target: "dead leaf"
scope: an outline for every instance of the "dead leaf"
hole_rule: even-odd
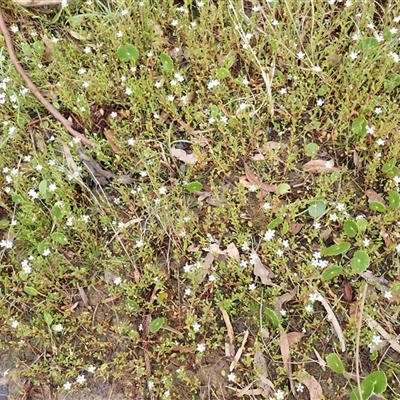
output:
[[[344,337],[343,332],[337,319],[335,314],[334,314],[332,309],[325,298],[321,295],[319,295],[319,299],[321,303],[324,307],[328,315],[328,317],[331,322],[338,337],[340,345],[341,345],[341,350],[343,353],[346,349],[346,346]]]
[[[225,348],[225,355],[228,357],[235,357],[234,334],[233,330],[228,313],[224,309],[220,308],[227,330],[228,341],[227,342]]]
[[[341,285],[342,295],[343,293],[343,298],[346,302],[350,302],[349,303],[353,301],[353,295],[354,297],[353,289],[350,282],[346,279],[343,279],[343,281]]]
[[[378,277],[374,275],[371,271],[365,271],[360,274],[366,281],[370,283],[374,283],[378,285],[379,289],[383,292],[389,291],[390,282],[385,278],[382,276],[383,277]]]
[[[303,333],[297,332],[290,332],[287,334],[289,345],[290,346],[291,346],[295,344],[301,340],[304,335]]]
[[[356,167],[358,168],[362,167],[361,166],[360,158],[356,150],[354,150],[353,153],[353,161]]]
[[[268,184],[262,181],[263,180],[251,171],[251,170],[246,163],[244,163],[245,171],[245,177],[241,177],[240,176],[239,181],[244,187],[248,188],[253,185],[254,185],[261,189],[261,193],[264,197],[266,193],[276,192],[277,188],[277,186]]]
[[[73,30],[69,29],[68,31],[70,35],[74,38],[78,40],[86,40],[88,39],[84,36],[83,36],[77,32]]]
[[[262,179],[252,172],[251,170],[246,163],[244,163],[246,178],[248,182],[252,185],[256,185],[256,186],[260,187],[262,183]]]
[[[365,191],[369,202],[378,202],[385,206],[387,205],[385,201],[377,192],[372,189],[369,189]]]
[[[134,179],[129,176],[125,175],[118,175],[103,169],[98,163],[89,157],[85,154],[82,147],[78,147],[77,150],[79,156],[81,160],[89,171],[93,178],[100,186],[104,186],[108,184],[111,179],[116,179],[121,181],[122,183],[129,184],[134,182]]]
[[[107,140],[114,153],[119,154],[123,154],[124,152],[120,149],[116,143],[116,135],[114,131],[110,129],[105,129],[103,132],[103,133]]]
[[[263,390],[261,389],[251,389],[251,388],[253,385],[253,383],[250,383],[244,388],[239,391],[234,395],[235,397],[252,396],[259,395],[263,393]]]
[[[371,318],[367,316],[365,319],[367,323],[371,330],[376,330],[390,345],[393,349],[394,350],[400,354],[400,345],[398,342],[399,337],[397,337],[388,333],[383,327],[374,320]]]
[[[284,330],[282,329],[281,333],[280,334],[280,348],[282,357],[282,361],[287,375],[290,383],[291,390],[294,396],[297,397],[297,393],[294,386],[292,376],[291,360],[290,356],[290,352],[289,341],[288,336]]]
[[[69,146],[64,142],[62,142],[62,144],[63,152],[66,158],[67,164],[70,169],[73,173],[78,172],[79,172],[78,166],[76,164],[71,153]]]
[[[259,257],[256,253],[253,253],[254,261],[254,274],[259,277],[260,277],[262,283],[266,285],[271,285],[273,284],[271,279],[275,276],[273,272],[270,268],[265,266],[261,261]]]
[[[182,150],[183,149],[172,148],[171,150],[171,154],[178,159],[186,164],[193,165],[197,163],[198,161],[198,159],[196,155],[192,153],[191,154],[187,154],[186,151]]]
[[[240,254],[235,244],[234,243],[230,243],[227,247],[225,253],[226,251],[226,255],[230,258],[232,258],[238,261],[240,261]]]
[[[282,305],[286,302],[290,301],[291,300],[296,296],[298,288],[296,287],[291,291],[280,296],[275,300],[275,310],[278,314],[280,313],[282,309]]]
[[[302,169],[307,172],[312,173],[323,173],[325,172],[330,173],[338,171],[340,169],[334,167],[334,161],[332,160],[311,160],[302,166]]]
[[[321,356],[318,351],[314,348],[313,349],[318,361],[318,363],[322,368],[324,371],[327,363],[326,362]]]
[[[43,57],[46,62],[52,62],[53,60],[54,48],[54,44],[46,34],[42,36],[43,43],[45,44],[45,52],[43,55]]]
[[[321,400],[323,397],[322,387],[314,377],[310,377],[312,378],[305,379],[300,382],[305,385],[307,388],[309,392],[310,396],[310,400]]]
[[[86,308],[89,308],[90,306],[89,300],[83,288],[78,285],[77,287],[82,300]]]
[[[244,333],[244,335],[241,346],[238,350],[230,366],[230,373],[234,369],[239,361],[245,346],[246,345],[249,334],[249,332],[247,329]]]
[[[290,230],[290,232],[294,235],[300,232],[301,230],[304,226],[304,224],[300,223],[291,223],[289,224]]]
[[[267,398],[270,392],[275,389],[273,384],[268,378],[269,375],[266,361],[260,349],[256,348],[254,355],[253,366],[254,366],[254,370],[258,376],[257,385],[262,389],[262,393],[263,397]]]
[[[250,156],[250,159],[254,161],[260,161],[265,159],[266,158],[262,155],[264,154],[258,153],[252,156]]]

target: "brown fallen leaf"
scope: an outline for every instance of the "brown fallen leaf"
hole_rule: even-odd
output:
[[[175,148],[171,148],[171,154],[178,159],[186,164],[193,165],[197,163],[198,161],[198,159],[196,155],[192,153],[190,154],[186,153],[184,150]]]
[[[311,160],[302,166],[302,169],[307,172],[314,173],[325,173],[323,172],[330,173],[335,172],[339,170],[339,168],[335,168],[334,165],[334,161],[332,160]]]
[[[297,287],[291,291],[280,296],[275,300],[275,310],[278,314],[280,313],[282,309],[282,305],[286,302],[290,301],[291,300],[296,296],[298,289]]]
[[[110,129],[104,129],[103,133],[107,140],[114,153],[119,154],[123,154],[124,152],[120,149],[116,143],[116,135],[114,131]]]
[[[282,328],[280,335],[280,348],[282,357],[282,361],[286,372],[286,374],[288,377],[292,393],[295,397],[296,399],[297,395],[297,394],[296,390],[294,386],[292,375],[291,360],[290,354],[289,339],[287,334]]]
[[[262,389],[251,389],[254,383],[252,382],[249,384],[244,388],[239,391],[234,395],[235,397],[252,396],[260,395],[264,392],[263,391]]]
[[[230,358],[235,356],[234,334],[233,328],[228,314],[224,309],[220,308],[227,330],[228,341],[226,342],[225,351],[225,355]]]
[[[294,235],[300,232],[304,225],[303,223],[291,223],[289,224],[290,230],[290,232]]]
[[[253,185],[257,186],[261,191],[261,193],[264,197],[266,193],[276,192],[277,188],[277,186],[268,184],[262,181],[260,177],[253,173],[246,163],[244,163],[245,171],[245,177],[241,177],[240,176],[239,181],[244,187],[248,188]]]
[[[240,261],[240,255],[239,251],[234,243],[230,243],[227,247],[225,253],[226,251],[226,255],[230,258],[232,258],[238,261]]]
[[[349,303],[353,301],[353,295],[354,297],[353,289],[350,282],[346,279],[343,279],[341,286],[342,294],[343,294],[343,298],[346,302],[350,302]]]
[[[235,356],[230,366],[230,373],[235,368],[240,359],[246,344],[249,335],[249,331],[247,329],[244,333],[244,335],[241,346],[237,351]]]
[[[266,361],[260,349],[256,348],[254,355],[253,366],[254,366],[254,370],[258,376],[257,385],[262,389],[262,393],[263,397],[267,398],[270,392],[275,389],[273,384],[268,378],[269,374]]]
[[[54,48],[54,44],[46,34],[42,36],[43,43],[45,44],[45,52],[43,55],[44,60],[49,63],[53,61]]]
[[[310,400],[322,400],[323,396],[322,387],[314,377],[310,377],[310,378],[302,380],[301,379],[301,383],[305,385],[307,388],[309,392],[310,396]]]
[[[304,336],[304,334],[299,332],[290,332],[287,334],[289,345],[290,346],[291,346],[299,342]]]
[[[272,279],[275,276],[272,270],[268,267],[264,265],[261,261],[259,257],[256,253],[253,253],[254,263],[254,274],[259,277],[260,277],[262,283],[266,285],[272,285]]]
[[[382,196],[379,195],[376,191],[372,189],[369,189],[365,191],[369,202],[378,202],[380,203],[386,207],[387,204],[386,203]]]

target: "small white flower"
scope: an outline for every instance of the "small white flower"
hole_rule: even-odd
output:
[[[209,275],[208,281],[209,279],[210,282],[214,282],[215,280],[215,276],[213,275]]]
[[[135,143],[135,139],[131,138],[129,139],[128,140],[128,145],[132,147],[132,145],[133,147]]]
[[[370,240],[368,238],[364,238],[366,239],[363,239],[363,243],[364,247],[368,247],[370,244]]]
[[[118,286],[119,285],[122,283],[122,279],[120,277],[116,277],[113,282],[114,282],[114,284]]]
[[[254,291],[256,289],[256,285],[254,283],[250,283],[252,284],[249,284],[248,288],[250,292]]]
[[[385,142],[386,141],[380,138],[376,141],[376,144],[379,146],[384,146]]]
[[[374,113],[378,115],[382,113],[382,107],[375,107],[374,112]]]
[[[200,331],[201,325],[197,322],[195,322],[192,326],[194,332],[196,333]]]
[[[203,343],[199,343],[197,346],[197,350],[199,353],[203,353],[205,351],[206,347],[207,346]]]
[[[173,26],[174,27],[178,25],[178,20],[172,20],[171,22],[171,26]]]
[[[232,372],[227,375],[228,381],[233,382],[235,381],[236,377],[235,373]]]
[[[63,325],[61,324],[57,324],[53,326],[54,331],[58,332],[62,332],[63,328]]]
[[[298,393],[302,393],[304,390],[304,385],[300,383],[296,386],[296,390]]]
[[[312,67],[312,70],[317,73],[321,72],[322,70],[323,69],[319,66],[316,66]]]
[[[14,319],[11,324],[11,327],[15,329],[18,327],[19,323],[18,321]]]
[[[136,243],[136,247],[139,248],[143,247],[144,245],[144,241],[142,240],[137,240]]]
[[[271,206],[269,202],[265,202],[263,205],[263,209],[266,210],[267,210],[271,209]]]
[[[132,95],[133,91],[131,88],[127,87],[125,90],[125,94],[129,96]]]
[[[96,367],[92,365],[90,365],[87,370],[89,373],[94,373],[96,369]]]
[[[51,253],[50,248],[49,250],[48,248],[44,250],[42,254],[45,258],[46,257]]]
[[[392,295],[391,291],[385,291],[384,296],[385,298],[389,300],[393,298],[393,293]]]
[[[161,189],[160,187],[158,191],[159,193],[159,194],[163,195],[167,194],[167,188],[165,187],[161,187]]]
[[[264,235],[264,241],[271,241],[274,237],[275,235],[275,231],[270,229],[268,229]]]
[[[90,219],[90,216],[88,215],[84,215],[82,216],[82,220],[84,223],[88,223]]]
[[[79,384],[83,384],[86,380],[85,376],[82,374],[83,375],[78,375],[77,379],[76,380],[77,383]]]
[[[305,311],[310,314],[312,314],[314,311],[313,305],[311,304],[307,304],[305,307]]]
[[[255,192],[259,189],[258,188],[257,186],[252,184],[252,186],[251,184],[248,188],[250,192]]]
[[[65,391],[67,391],[71,389],[72,385],[72,384],[68,381],[64,383],[63,387]]]

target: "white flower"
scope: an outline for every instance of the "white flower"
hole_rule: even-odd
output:
[[[18,321],[14,319],[11,324],[11,327],[15,329],[18,327],[19,323]]]
[[[122,279],[120,277],[116,277],[114,280],[114,284],[118,286],[119,285],[122,283]]]
[[[51,253],[50,248],[49,250],[48,248],[44,250],[42,254],[45,258],[47,256]]]
[[[304,390],[304,384],[303,386],[300,382],[296,387],[296,391],[300,393],[302,393]]]
[[[72,385],[72,384],[68,381],[64,383],[63,387],[65,391],[67,391],[71,389]]]
[[[219,81],[216,79],[212,80],[207,84],[208,89],[210,89],[210,90],[215,87],[219,85]]]
[[[83,384],[86,380],[85,376],[83,375],[78,375],[78,376],[76,380],[77,383],[79,384]]]
[[[268,229],[264,235],[264,241],[269,241],[273,239],[275,235],[275,231],[270,229]]]
[[[58,332],[62,332],[63,328],[63,325],[61,324],[57,324],[53,326],[54,331]]]
[[[205,351],[206,347],[204,343],[199,343],[197,346],[197,350],[199,353],[203,353]]]
[[[248,288],[250,292],[254,291],[256,289],[256,285],[254,283],[250,283],[252,284],[249,284]]]
[[[391,292],[392,291],[385,291],[384,296],[385,298],[389,300],[393,298],[393,296]]]
[[[201,325],[197,322],[195,322],[192,326],[194,332],[199,332],[199,331],[201,327]]]
[[[384,146],[385,142],[385,140],[384,140],[380,138],[379,138],[376,142],[378,146]]]
[[[88,223],[90,218],[90,216],[88,215],[84,215],[82,216],[82,220],[84,223]]]
[[[227,375],[228,381],[233,382],[235,381],[236,377],[235,373],[231,372],[231,373]]]
[[[315,72],[318,73],[322,71],[322,68],[319,66],[315,66],[311,69]]]
[[[265,202],[263,205],[263,209],[266,210],[267,210],[271,209],[271,206],[269,202]]]
[[[143,240],[137,240],[136,243],[136,247],[139,248],[143,247],[144,243]]]
[[[89,373],[94,373],[96,369],[96,367],[92,365],[90,365],[87,370]]]

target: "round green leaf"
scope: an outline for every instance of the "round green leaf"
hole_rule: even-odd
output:
[[[165,53],[161,53],[160,56],[160,61],[164,70],[168,72],[172,72],[174,68],[173,60],[172,59],[169,55]]]
[[[51,215],[52,215],[54,219],[61,219],[63,215],[63,214],[62,210],[60,206],[54,205],[51,211]]]
[[[217,71],[217,77],[220,79],[225,79],[230,77],[231,75],[228,69],[224,68],[219,68]]]
[[[360,46],[363,51],[367,51],[372,50],[379,46],[379,41],[374,37],[368,37],[360,41]]]
[[[398,192],[396,191],[391,191],[388,197],[390,209],[395,210],[399,208],[400,202],[400,196]]]
[[[21,204],[25,202],[22,196],[18,194],[14,194],[13,196],[12,194],[12,199],[14,203],[19,204]]]
[[[352,124],[352,130],[353,132],[362,136],[365,136],[366,134],[366,130],[367,122],[365,118],[363,117],[359,117],[355,119]]]
[[[191,193],[194,193],[200,191],[203,187],[203,186],[200,182],[194,181],[195,182],[191,182],[186,185],[186,189]]]
[[[346,220],[344,223],[344,230],[347,236],[351,237],[352,238],[356,236],[358,232],[358,227],[357,223],[351,220]]]
[[[343,242],[339,244],[335,244],[329,247],[324,249],[323,253],[327,256],[333,256],[341,254],[346,252],[350,247],[350,243],[346,242]]]
[[[117,54],[119,58],[122,62],[128,62],[132,60],[136,62],[139,58],[139,53],[138,49],[134,46],[130,44],[120,45],[117,51]]]
[[[308,143],[305,148],[305,153],[308,157],[312,158],[316,158],[315,157],[319,149],[319,146],[315,143]]]
[[[68,239],[67,238],[63,233],[59,232],[53,232],[51,235],[52,240],[60,244],[65,245],[68,243]]]
[[[279,325],[281,321],[277,314],[276,314],[274,310],[271,309],[266,307],[265,309],[264,307],[264,316],[269,324],[275,327]]]
[[[34,48],[37,53],[41,55],[45,53],[45,47],[43,42],[41,41],[35,41],[33,45]]]
[[[326,204],[322,201],[315,201],[309,206],[308,211],[309,215],[314,218],[317,218],[321,216],[325,213],[326,209]]]
[[[21,47],[22,51],[26,57],[27,55],[29,58],[32,54],[32,50],[30,45],[26,43],[24,43]]]
[[[329,93],[330,91],[330,87],[327,85],[322,85],[320,89],[318,90],[318,94],[319,96],[323,96]]]
[[[393,158],[388,161],[388,162],[384,164],[382,168],[382,172],[387,173],[388,173],[395,167],[396,163],[396,159],[394,158]]]
[[[48,312],[44,312],[44,319],[47,325],[50,325],[52,323],[53,319],[53,317]]]
[[[343,364],[339,356],[335,353],[331,353],[326,356],[326,361],[329,368],[333,371],[340,374],[344,374],[345,373],[345,369]]]
[[[220,112],[218,106],[214,105],[213,105],[211,106],[210,107],[210,116],[214,118],[217,118],[219,116]]]
[[[5,219],[1,219],[0,222],[0,229],[6,229],[9,225],[10,224],[9,220]]]
[[[365,271],[369,266],[370,262],[370,258],[368,254],[363,250],[359,250],[354,253],[353,257],[350,262],[350,265],[353,271],[357,273],[361,273]]]
[[[386,211],[386,209],[384,205],[382,203],[373,201],[369,203],[369,208],[374,211],[376,211],[382,213]]]
[[[151,333],[155,333],[161,329],[165,324],[166,322],[166,318],[156,318],[151,322],[149,326],[149,330]]]
[[[276,192],[279,195],[283,195],[290,192],[291,190],[291,188],[289,184],[285,183],[282,183],[278,185]]]
[[[322,275],[322,278],[326,281],[330,280],[337,276],[338,276],[342,273],[343,269],[343,267],[337,266],[333,266],[335,267],[331,267],[325,270]]]
[[[51,198],[52,194],[49,190],[49,184],[50,184],[48,180],[45,179],[41,181],[39,185],[39,193],[42,199],[47,199]]]
[[[39,292],[33,287],[29,286],[26,286],[25,285],[24,290],[27,294],[31,296],[35,296],[39,294]]]
[[[387,379],[386,375],[384,371],[374,371],[365,378],[365,380],[370,380],[373,385],[373,393],[380,394],[384,392],[386,390],[387,386]]]
[[[47,243],[44,241],[40,242],[37,246],[37,249],[39,254],[43,254],[43,253],[48,247]]]
[[[364,218],[360,218],[356,220],[356,221],[358,228],[359,231],[365,231],[368,226],[368,221]]]

